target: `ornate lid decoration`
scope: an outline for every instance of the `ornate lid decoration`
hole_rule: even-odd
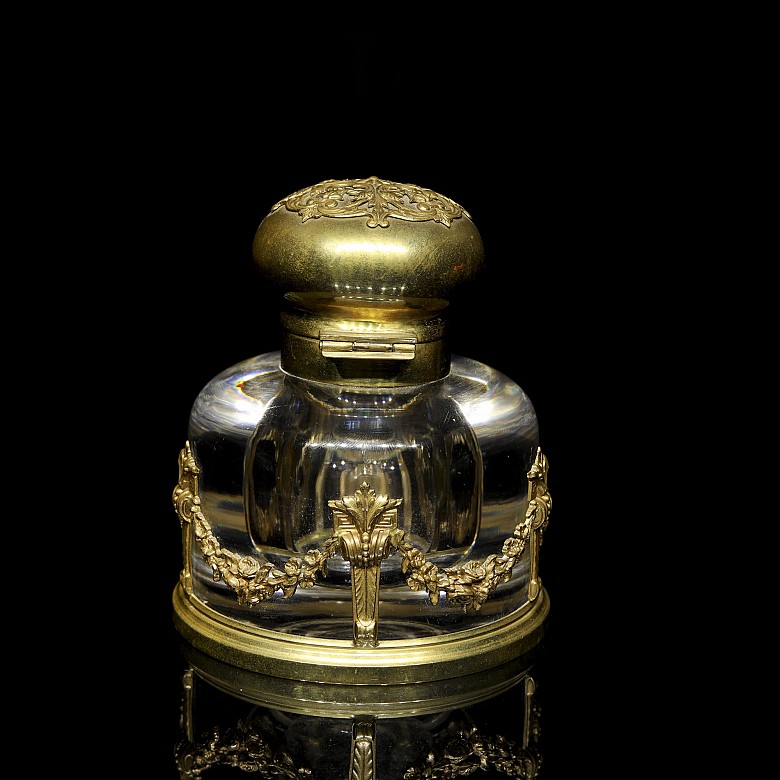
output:
[[[372,176],[358,179],[329,179],[296,191],[276,202],[257,229],[253,243],[253,257],[263,276],[283,293],[297,293],[335,295],[369,295],[375,298],[433,299],[450,300],[455,289],[463,289],[481,270],[484,260],[484,248],[480,234],[467,211],[453,200],[422,186],[395,182]]]
[[[290,211],[298,213],[304,222],[322,217],[350,218],[355,217],[368,217],[367,226],[371,228],[380,227],[385,228],[390,226],[389,218],[418,222],[431,220],[449,227],[454,219],[469,215],[461,206],[450,199],[429,189],[410,184],[402,184],[373,177],[362,179],[337,180],[331,179],[298,191],[277,202],[272,208],[272,212],[284,206]]]

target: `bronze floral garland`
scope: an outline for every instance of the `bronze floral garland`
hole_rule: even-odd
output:
[[[205,559],[212,568],[214,579],[223,581],[237,596],[238,603],[251,605],[268,600],[279,590],[286,599],[298,589],[314,586],[318,574],[323,574],[326,561],[340,550],[341,539],[334,534],[318,549],[311,549],[301,557],[290,557],[281,571],[270,562],[262,563],[253,557],[236,553],[222,547],[202,511],[196,480],[200,472],[188,441],[179,458],[179,481],[173,493],[173,502],[182,524],[191,523]],[[388,554],[397,551],[402,556],[402,573],[409,574],[407,585],[414,591],[426,590],[432,604],[437,604],[441,593],[445,593],[449,601],[460,604],[464,610],[478,609],[498,585],[509,580],[513,568],[525,549],[531,532],[535,530],[541,535],[547,525],[551,507],[551,497],[547,489],[548,460],[539,449],[529,474],[529,503],[523,521],[517,524],[511,537],[505,540],[500,555],[489,555],[483,560],[469,562],[462,566],[441,569],[426,559],[423,552],[404,539],[404,530],[394,528],[389,537]],[[401,500],[374,495],[370,490],[371,496],[364,500],[374,502],[366,511],[379,513],[392,501],[396,506]],[[328,502],[331,506],[350,512],[350,497],[342,501]]]

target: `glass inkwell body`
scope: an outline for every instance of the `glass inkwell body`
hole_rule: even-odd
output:
[[[539,576],[539,552],[551,505],[535,410],[525,392],[511,379],[480,362],[448,351],[446,310],[451,297],[478,274],[484,259],[482,239],[466,210],[430,189],[373,178],[325,181],[295,193],[275,204],[257,229],[253,250],[260,271],[281,294],[283,336],[281,350],[253,357],[223,371],[203,388],[192,407],[173,500],[183,531],[183,568],[173,594],[174,620],[180,634],[199,651],[237,667],[291,680],[364,686],[427,682],[480,672],[513,659],[539,643],[550,603]]]

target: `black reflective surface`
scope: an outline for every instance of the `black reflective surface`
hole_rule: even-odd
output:
[[[370,729],[375,759],[375,779],[384,780],[453,777],[478,772],[480,777],[535,777],[551,780],[575,779],[596,761],[602,777],[619,777],[630,749],[625,742],[610,740],[628,726],[623,720],[634,683],[625,675],[625,689],[618,695],[624,709],[615,704],[615,668],[604,669],[593,636],[575,636],[563,622],[564,606],[559,607],[538,647],[518,660],[498,692],[475,693],[472,680],[467,702],[451,704],[458,681],[445,681],[446,706],[438,706],[429,686],[421,713],[374,718],[369,707],[353,714],[346,707],[338,716],[302,713],[298,708],[260,702],[250,689],[236,689],[232,676],[221,679],[211,660],[200,655],[164,625],[165,609],[156,604],[135,634],[126,638],[124,661],[104,670],[100,692],[102,714],[93,752],[84,758],[88,766],[113,766],[107,777],[146,777],[162,780],[241,777],[306,778],[325,780],[354,777],[352,730],[361,724]]]
[[[243,686],[228,692],[217,677],[200,675],[198,655],[186,653],[187,662],[182,677],[181,733],[175,747],[176,764],[181,778],[209,777],[220,778],[251,771],[260,776],[321,779],[337,778],[375,778],[417,780],[430,777],[462,776],[478,770],[491,778],[502,774],[522,778],[542,777],[542,699],[537,681],[538,670],[532,658],[513,665],[515,672],[502,690],[492,695],[475,692],[462,702],[453,702],[454,687],[441,684],[441,691],[448,693],[437,704],[434,685],[427,688],[435,697],[408,705],[408,712],[397,712],[395,717],[380,717],[380,706],[355,709],[354,705],[341,706],[326,714],[314,714],[300,709],[292,699],[287,706],[267,706],[245,698]]]

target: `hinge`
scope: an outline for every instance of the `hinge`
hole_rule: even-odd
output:
[[[365,359],[411,360],[415,357],[416,338],[403,333],[380,332],[371,333],[320,332],[320,350],[323,357],[330,358]]]

